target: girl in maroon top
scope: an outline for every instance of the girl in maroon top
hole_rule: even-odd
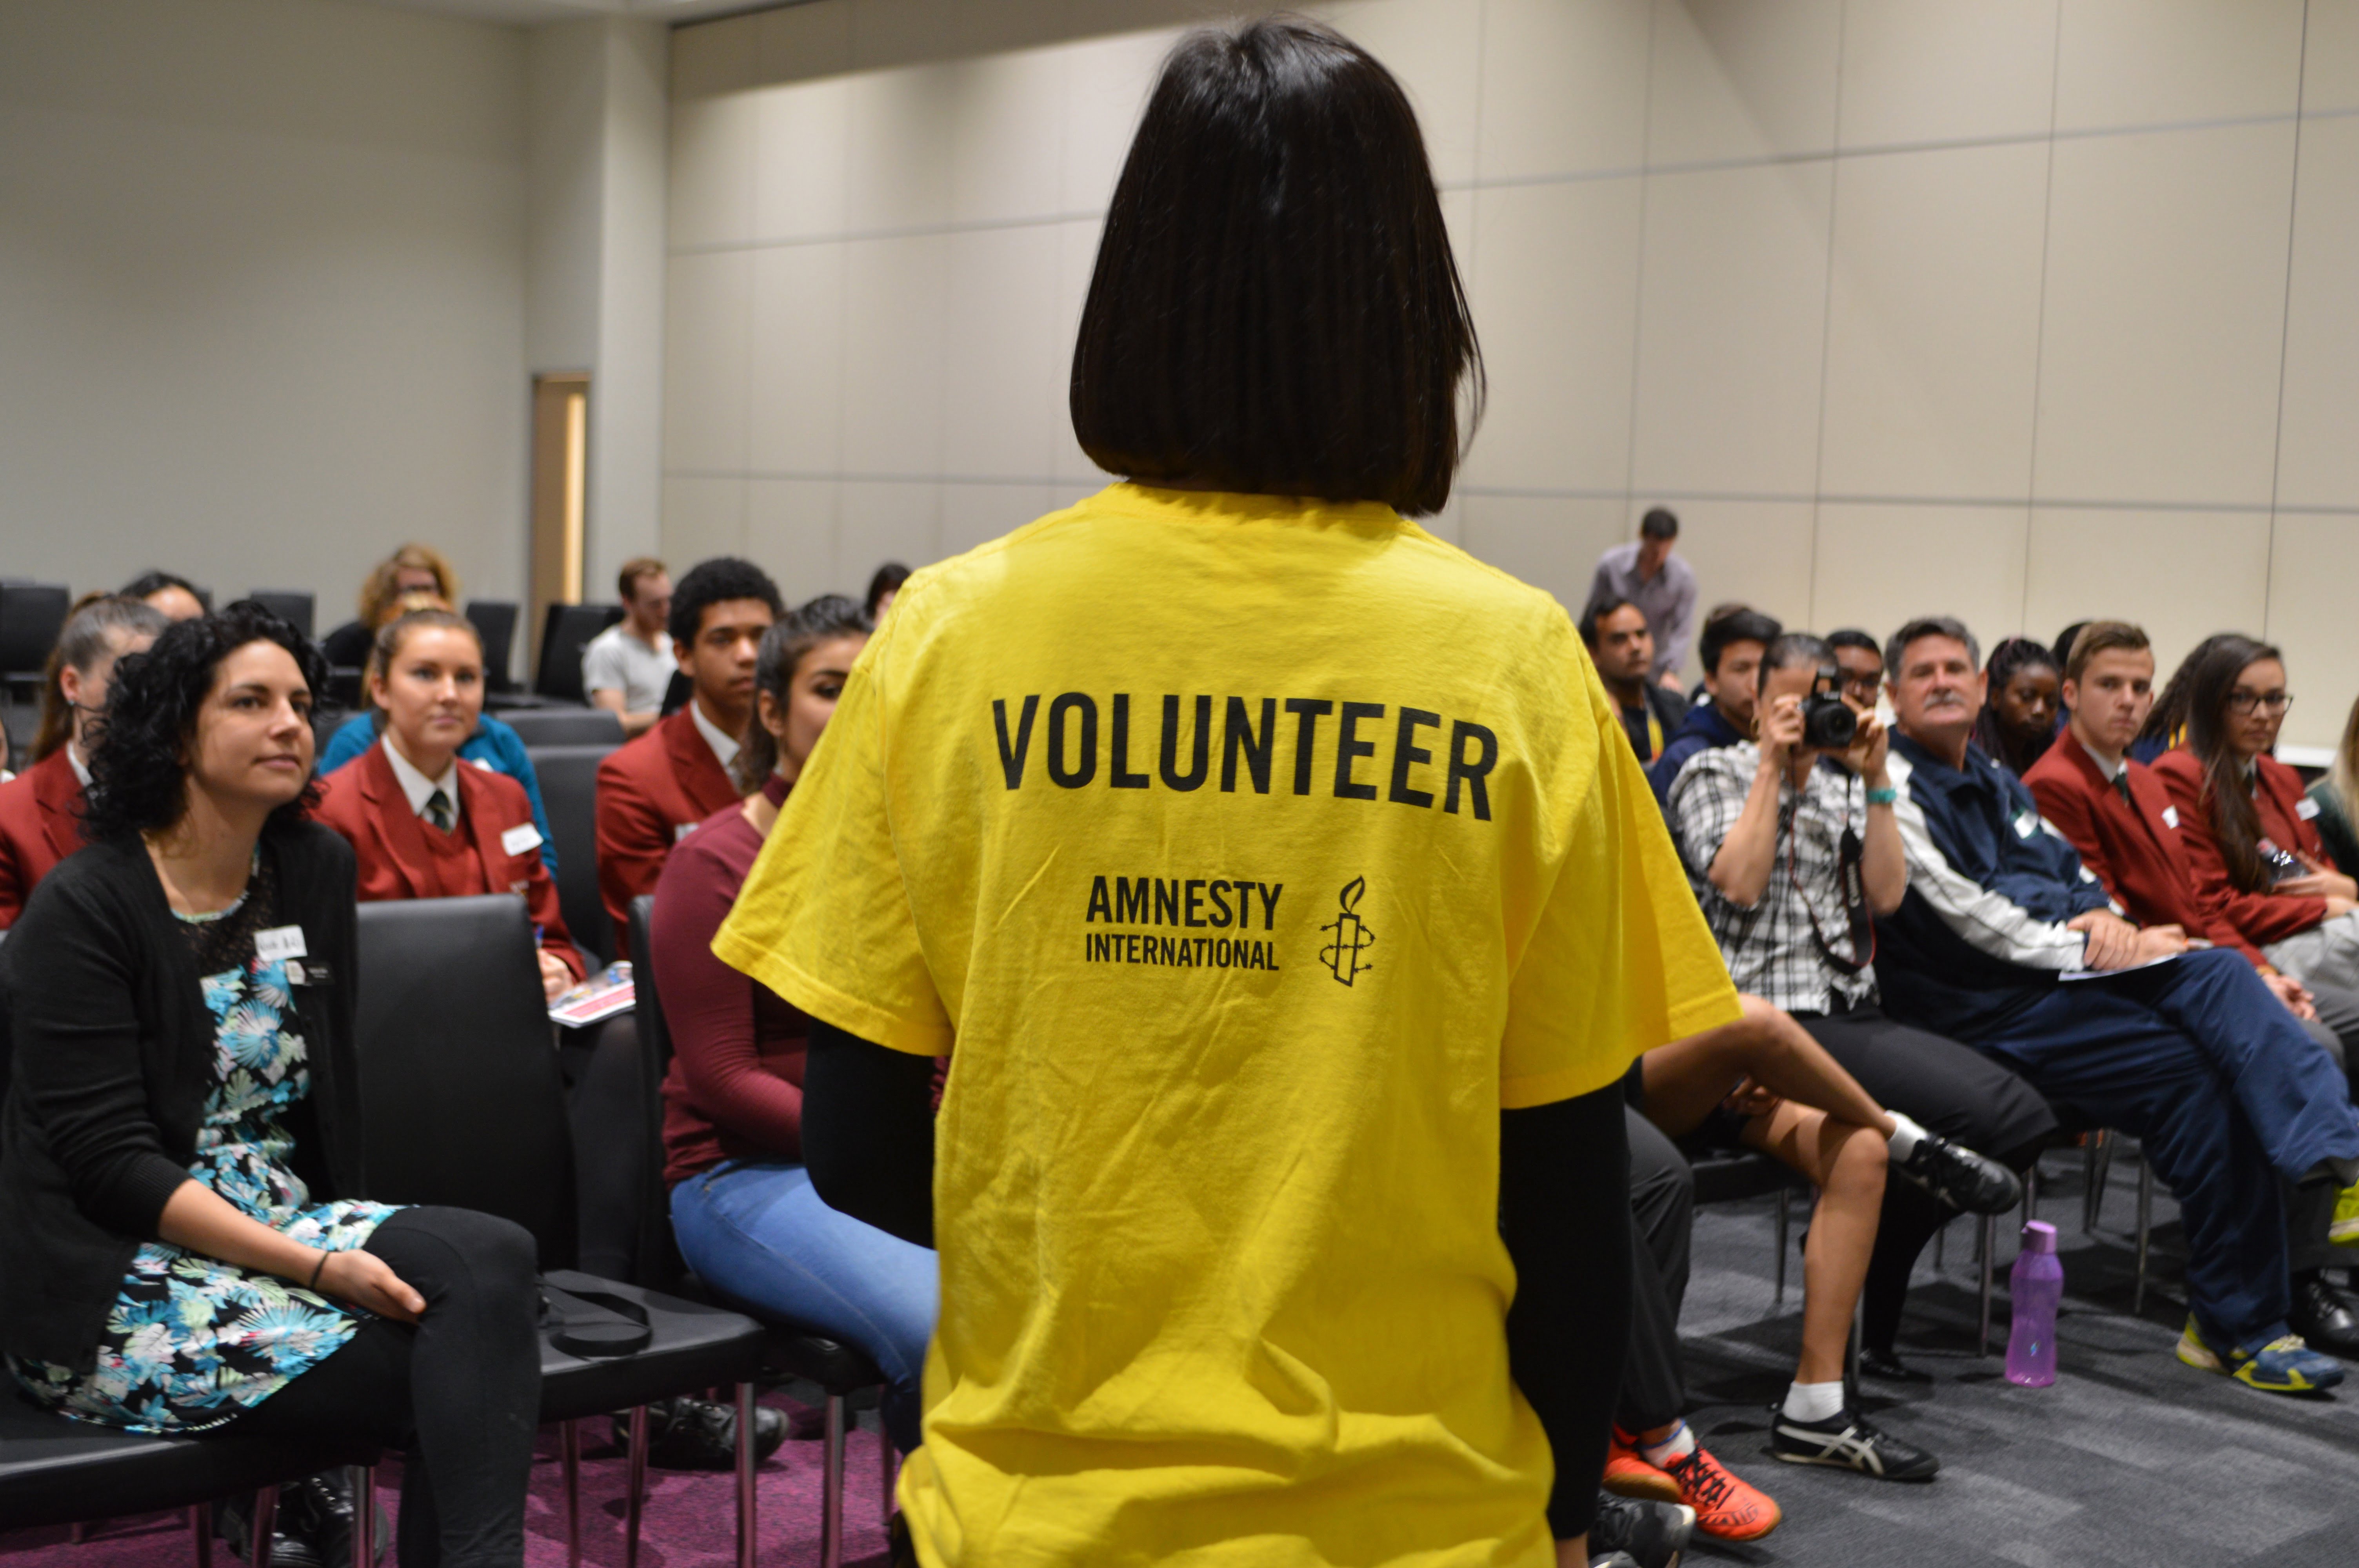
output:
[[[664,1082],[666,1169],[676,1235],[684,1260],[715,1292],[766,1319],[788,1321],[859,1346],[886,1376],[884,1420],[896,1444],[906,1452],[919,1442],[919,1396],[924,1357],[936,1315],[937,1279],[934,1253],[826,1207],[813,1192],[801,1158],[802,1080],[807,1015],[714,957],[710,946],[821,733],[871,628],[858,603],[829,595],[805,605],[767,632],[757,654],[756,713],[736,762],[740,786],[756,792],[707,818],[669,854],[656,890],[650,935],[651,966],[676,1052]]]

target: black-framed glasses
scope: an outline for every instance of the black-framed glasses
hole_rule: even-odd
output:
[[[2251,714],[2257,709],[2272,716],[2283,714],[2290,706],[2294,699],[2291,694],[2279,692],[2264,695],[2243,690],[2231,691],[2226,704],[2231,711],[2241,716]]]

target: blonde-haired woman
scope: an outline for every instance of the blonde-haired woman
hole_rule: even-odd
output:
[[[331,666],[358,668],[366,663],[375,633],[401,612],[401,600],[408,595],[421,593],[437,595],[447,608],[457,608],[460,586],[458,577],[447,557],[430,545],[406,542],[371,571],[355,601],[359,619],[334,629],[321,641]]]

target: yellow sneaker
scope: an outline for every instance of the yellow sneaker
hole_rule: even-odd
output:
[[[2343,1189],[2340,1194],[2330,1227],[2330,1238],[2334,1244],[2359,1245],[2359,1184]]]

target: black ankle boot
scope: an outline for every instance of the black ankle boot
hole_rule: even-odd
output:
[[[255,1568],[326,1568],[314,1547],[294,1526],[288,1514],[288,1499],[298,1488],[295,1485],[281,1488],[277,1511],[275,1515],[268,1564]],[[248,1493],[220,1500],[214,1507],[215,1530],[237,1560],[245,1562],[252,1542],[255,1494]]]
[[[649,1403],[647,1462],[659,1469],[731,1471],[735,1465],[736,1412],[733,1404],[698,1399],[683,1398]],[[785,1411],[759,1404],[756,1408],[755,1452],[756,1463],[770,1456],[788,1438],[788,1422]],[[614,1442],[628,1453],[628,1415],[618,1412],[614,1419]]]

